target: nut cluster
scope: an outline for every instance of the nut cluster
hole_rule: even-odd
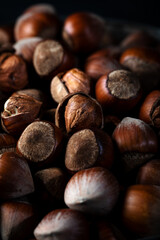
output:
[[[0,239],[5,240],[111,240],[136,240],[141,238],[150,239],[160,239],[160,93],[160,42],[148,33],[138,30],[118,39],[108,26],[107,22],[103,18],[88,12],[79,12],[71,14],[63,22],[51,4],[37,4],[27,8],[15,22],[14,27],[6,26],[0,26],[0,105],[1,115],[0,138]]]

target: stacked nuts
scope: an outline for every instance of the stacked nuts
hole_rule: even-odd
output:
[[[160,153],[159,149],[160,123],[160,41],[147,33],[139,29],[118,40],[104,19],[94,14],[87,12],[73,13],[63,21],[59,18],[54,7],[49,4],[38,4],[28,7],[15,22],[14,27],[6,26],[0,26],[0,108],[1,112],[0,147],[0,239],[7,240],[112,240],[160,239]]]

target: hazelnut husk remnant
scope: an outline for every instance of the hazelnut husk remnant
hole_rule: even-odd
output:
[[[69,140],[67,145],[65,157],[65,165],[68,170],[72,172],[73,172],[88,168],[95,166],[99,166],[109,168],[111,167],[113,162],[114,156],[114,150],[111,138],[110,139],[109,135],[101,130],[95,130],[93,131],[89,129],[84,129],[73,134]]]
[[[53,124],[49,122],[41,121],[35,121],[26,127],[24,131],[22,133],[18,141],[17,146],[17,150],[22,156],[28,160],[28,162],[33,163],[39,166],[45,165],[50,163],[54,163],[55,159],[56,161],[56,156],[60,150],[61,145],[63,137],[63,134],[62,134],[60,129],[59,129]]]
[[[117,113],[122,113],[135,107],[139,100],[140,100],[142,93],[141,86],[139,80],[136,75],[131,72],[127,70],[115,70],[108,74],[109,75],[104,75],[97,81],[95,90],[96,96],[97,101],[101,104],[104,110],[108,113],[108,112]]]

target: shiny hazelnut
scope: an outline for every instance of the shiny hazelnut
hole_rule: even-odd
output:
[[[11,92],[22,89],[23,88],[28,84],[28,74],[26,64],[22,57],[15,55],[11,53],[4,53],[0,55],[0,89],[3,91],[7,92]]]
[[[16,42],[13,46],[15,50],[15,54],[23,57],[24,60],[30,64],[32,64],[34,51],[36,47],[42,40],[42,38],[40,37],[32,37],[28,38],[22,39]]]
[[[158,149],[158,142],[156,134],[150,126],[141,120],[129,117],[125,117],[117,126],[114,131],[112,137],[116,144],[121,155],[122,164],[125,170],[125,171],[129,171],[135,169],[133,168],[139,167],[153,157],[157,153]]]
[[[6,152],[0,155],[0,198],[3,199],[17,198],[32,193],[34,190],[34,185],[30,170],[28,165],[26,161],[21,157],[15,153],[13,152]]]
[[[104,132],[101,130],[95,130],[93,131],[89,129],[84,129],[73,134],[69,140],[67,145],[65,157],[65,165],[68,170],[72,172],[73,172],[88,168],[95,166],[99,166],[103,167],[110,168],[113,162],[114,156],[114,150],[112,141],[108,134]]]
[[[97,81],[101,76],[106,74],[106,75],[115,70],[121,69],[123,68],[116,59],[106,56],[91,57],[91,55],[87,60],[86,58],[85,67],[85,71],[88,76],[95,81]]]
[[[138,75],[139,78],[143,88],[146,92],[153,90],[157,87],[160,81],[160,56],[158,52],[153,49],[147,48],[137,47],[133,47],[135,48],[130,48],[123,52],[123,53],[120,59],[120,63]]]
[[[60,150],[62,144],[63,136],[60,129],[59,129],[53,124],[49,122],[41,121],[35,121],[26,127],[24,131],[22,133],[18,141],[17,146],[17,150],[24,158],[28,160],[28,162],[33,164],[33,163],[39,166],[46,165],[55,161],[56,157],[56,156]]]
[[[58,42],[53,40],[46,40],[41,42],[36,46],[33,57],[33,61],[34,67],[38,75],[42,77],[46,77],[50,75],[52,80],[53,76],[54,76],[60,72],[62,72],[74,67],[76,61],[73,55]]]
[[[87,94],[91,93],[90,92],[90,78],[82,71],[76,68],[74,68],[64,73],[60,73],[52,79],[50,89],[52,98],[58,103],[67,95],[70,93],[83,92]]]
[[[69,181],[66,187],[64,195],[64,199],[67,206],[72,209],[87,213],[94,215],[105,215],[109,214],[115,205],[117,201],[119,193],[119,185],[115,177],[106,169],[99,167],[82,170],[78,172],[74,175],[72,177]]]
[[[49,239],[57,239],[66,240],[66,236],[68,240],[79,240],[83,239],[84,240],[88,240],[89,238],[89,228],[88,223],[83,215],[79,212],[74,210],[68,209],[59,209],[53,211],[49,213],[43,218],[34,231],[34,234],[37,240],[45,240],[47,235],[48,240]]]
[[[18,18],[15,23],[14,29],[14,33],[16,41],[20,40],[21,39],[30,37],[34,37],[38,36],[44,38],[51,38],[51,39],[56,37],[60,29],[60,22],[53,8],[50,10],[46,8],[38,8],[38,7],[31,10],[31,7],[29,11],[29,9],[24,13],[20,16]]]
[[[139,114],[139,118],[148,124],[152,125],[157,128],[160,128],[160,92],[159,90],[155,90],[151,92],[150,92],[144,100],[140,108]]]
[[[5,202],[1,204],[0,209],[0,220],[1,218],[0,224],[1,234],[2,240],[22,240],[26,239],[31,236],[32,236],[33,231],[37,223],[37,214],[34,208],[31,204],[19,202]]]
[[[17,141],[14,137],[8,134],[4,133],[0,133],[0,154],[5,153],[3,152],[8,152],[12,151],[11,152],[15,151],[16,147]]]
[[[142,92],[139,80],[132,72],[125,70],[115,70],[108,74],[109,75],[104,75],[97,81],[95,89],[96,98],[106,112],[118,113],[122,113],[131,109],[137,104],[140,99],[142,94],[141,95]]]
[[[71,15],[66,18],[64,24],[62,34],[64,40],[74,52],[81,53],[88,53],[93,51],[97,49],[101,46],[102,46],[105,40],[106,36],[105,21],[98,16],[94,14],[87,12],[79,12]]]
[[[77,93],[73,94],[70,94],[65,97],[59,104],[56,110],[55,121],[56,125],[64,131],[67,131],[67,133],[72,133],[82,129],[89,128],[101,128],[103,125],[103,115],[101,107],[99,103],[94,99],[90,97],[90,96],[83,93]]]
[[[35,120],[38,116],[40,112],[42,104],[42,102],[38,101],[34,98],[26,94],[18,92],[16,92],[11,95],[11,97],[5,102],[4,106],[4,110],[1,115],[1,121],[3,129],[8,133],[15,135],[19,135],[25,128],[28,125]]]
[[[159,159],[155,159],[153,160],[152,160],[147,163],[140,168],[138,174],[137,179],[137,183],[139,184],[143,184],[156,185],[160,186],[160,161]]]
[[[150,47],[155,47],[157,43],[157,40],[151,35],[147,32],[140,30],[139,31],[135,31],[126,36],[121,43],[122,44],[120,44],[123,49],[125,49],[133,47],[145,47],[143,46]]]
[[[159,236],[160,232],[159,221],[160,223],[160,188],[159,186],[145,185],[133,185],[127,189],[122,206],[122,220],[126,228],[132,232],[135,233],[140,236],[152,237],[158,239],[157,236]]]

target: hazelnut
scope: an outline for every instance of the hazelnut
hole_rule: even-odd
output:
[[[51,92],[52,98],[58,103],[67,95],[70,93],[83,92],[87,94],[91,93],[90,92],[90,78],[82,71],[76,68],[74,68],[64,73],[60,73],[52,79],[50,88]]]
[[[40,8],[36,7],[36,8],[29,9],[24,13],[20,16],[18,18],[15,23],[14,29],[14,33],[16,41],[20,40],[21,39],[30,37],[34,37],[38,36],[46,39],[47,38],[51,38],[51,39],[56,37],[60,29],[60,22],[55,12],[56,11],[51,10],[51,11],[45,8]]]
[[[135,48],[130,48],[123,52],[123,53],[120,59],[120,63],[138,75],[139,78],[143,88],[146,92],[153,90],[157,87],[160,81],[160,56],[158,52],[153,49],[147,48],[137,47],[133,47]]]
[[[16,42],[13,46],[15,50],[16,55],[22,56],[24,60],[30,64],[32,64],[34,51],[36,47],[42,40],[42,38],[40,37],[32,37],[28,38],[22,39]]]
[[[12,151],[11,152],[15,151],[16,147],[17,141],[14,137],[8,134],[4,133],[0,133],[0,154],[5,153],[3,152],[8,152]]]
[[[53,211],[49,213],[43,218],[34,231],[34,234],[37,240],[45,240],[47,235],[48,240],[49,239],[57,239],[66,240],[66,236],[68,240],[79,240],[83,239],[84,240],[88,240],[89,238],[89,228],[88,223],[83,215],[79,212],[74,210],[68,209],[59,209]]]
[[[44,190],[47,194],[48,192],[48,197],[46,203],[47,204],[49,204],[49,201],[52,201],[52,205],[54,201],[62,201],[63,199],[65,187],[67,183],[67,178],[65,172],[58,168],[47,168],[49,169],[44,169],[37,172],[36,171],[35,177],[38,191],[40,194],[41,199],[42,198],[42,194],[41,194]],[[44,203],[44,200],[43,201]]]
[[[24,13],[29,13],[40,12],[47,13],[56,14],[56,10],[53,5],[46,3],[38,3],[40,4],[35,4],[30,6],[26,9],[25,9]]]
[[[94,215],[105,215],[109,214],[115,205],[117,201],[119,193],[119,186],[117,181],[115,177],[106,169],[98,167],[82,170],[78,172],[74,175],[72,177],[69,181],[66,187],[64,195],[64,199],[66,204],[69,208],[87,213]]]
[[[55,121],[56,125],[64,131],[67,131],[67,133],[72,133],[79,130],[87,128],[101,128],[103,125],[103,115],[101,107],[97,101],[89,96],[83,93],[77,93],[73,94],[70,94],[65,97],[59,104],[56,110]]]
[[[150,92],[144,100],[140,108],[139,114],[139,118],[145,122],[151,125],[152,125],[157,128],[160,128],[160,92],[159,90],[155,90],[151,92]]]
[[[84,129],[73,134],[69,140],[67,145],[65,157],[65,165],[68,170],[72,172],[78,171],[83,169],[88,168],[95,166],[99,166],[103,167],[110,168],[113,162],[114,156],[114,151],[112,141],[108,134],[100,130],[93,131],[89,129]]]
[[[115,70],[108,74],[109,75],[104,75],[97,81],[95,89],[96,97],[97,100],[101,105],[106,112],[118,113],[122,113],[131,109],[136,106],[136,105],[140,99],[142,94],[140,83],[137,77],[132,72],[125,70]]]
[[[22,58],[22,57],[9,53],[4,53],[0,55],[0,86],[1,90],[6,92],[10,92],[22,89],[23,88],[28,84],[28,76],[26,64]]]
[[[121,44],[120,44],[123,49],[125,49],[133,47],[145,47],[143,46],[150,47],[155,47],[157,43],[157,40],[147,32],[140,30],[139,31],[135,31],[126,36],[122,41]]]
[[[2,45],[8,43],[12,43],[14,38],[13,37],[13,27],[11,26],[0,26],[0,45]]]
[[[1,178],[0,185],[0,198],[3,199],[17,198],[31,193],[34,191],[34,185],[30,170],[28,165],[26,161],[21,157],[15,153],[13,152],[6,152],[0,155],[0,180]]]
[[[111,72],[115,70],[122,69],[122,67],[116,59],[106,56],[98,56],[96,57],[90,57],[86,60],[85,65],[85,71],[88,76],[95,81],[97,81],[101,76],[106,74],[107,75]]]
[[[122,163],[123,166],[125,171],[129,171],[134,169],[140,166],[146,162],[153,157],[157,153],[158,149],[158,142],[156,134],[150,126],[144,122],[138,119],[127,117],[125,117],[117,126],[114,131],[112,136],[117,146],[120,153],[121,153]]]
[[[64,24],[62,34],[64,40],[74,52],[81,53],[88,53],[93,51],[97,49],[101,46],[102,46],[105,40],[106,36],[105,21],[98,16],[94,14],[87,12],[79,12],[71,15],[66,18]]]
[[[52,77],[59,73],[67,70],[73,67],[75,63],[75,59],[71,53],[67,50],[63,48],[63,47],[59,42],[52,40],[46,40],[41,42],[36,46],[33,57],[33,61],[34,67],[38,75],[42,77],[48,77],[48,76]]]
[[[134,185],[130,187],[126,191],[122,207],[122,219],[125,226],[129,230],[134,233],[138,234],[140,236],[146,236],[146,237],[159,235],[160,233],[160,229],[159,225],[160,219],[160,187],[158,186],[144,185]]]
[[[31,163],[37,164],[38,166],[42,166],[55,161],[56,157],[60,150],[62,143],[63,136],[60,129],[59,129],[53,124],[49,122],[41,121],[35,121],[26,127],[24,131],[22,133],[18,141],[17,146],[17,151],[25,158]]]
[[[1,232],[1,236],[3,240],[19,240],[26,239],[31,236],[34,229],[37,223],[37,215],[35,210],[31,204],[19,202],[5,202],[1,204],[0,209],[0,218],[1,220],[0,224]]]
[[[160,186],[160,161],[159,159],[156,159],[152,160],[147,163],[140,168],[138,174],[137,179],[137,183],[140,184],[158,185]]]
[[[4,110],[1,115],[1,120],[3,129],[8,133],[15,135],[19,135],[25,128],[26,126],[35,120],[38,116],[39,115],[42,104],[42,102],[38,101],[32,97],[23,93],[19,92],[16,92],[11,95],[11,97],[5,102],[4,106]]]

